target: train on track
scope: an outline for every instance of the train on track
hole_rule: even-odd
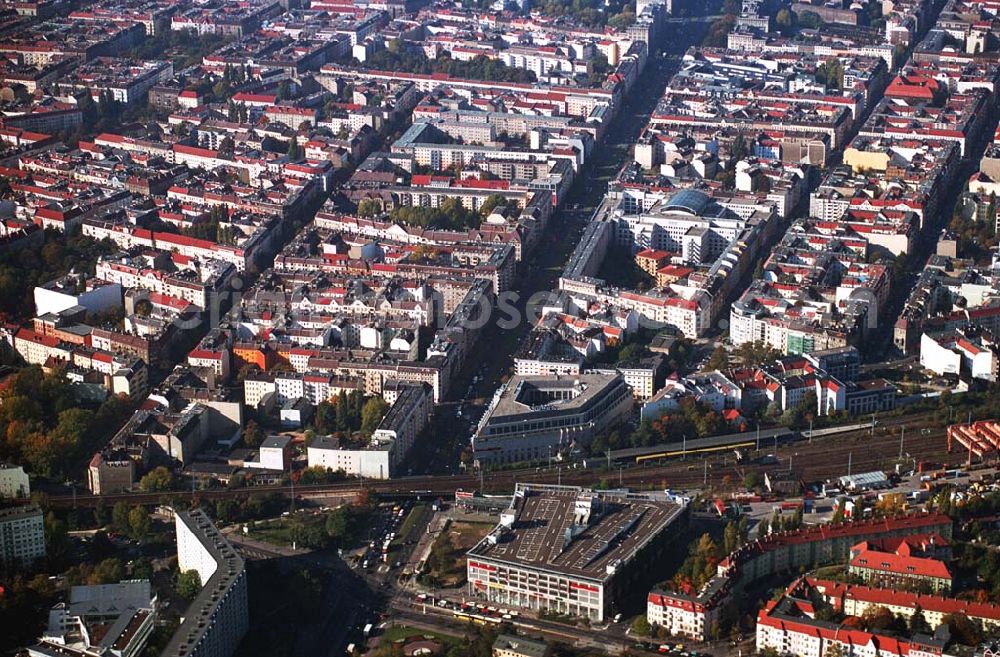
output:
[[[739,456],[753,450],[764,451],[809,438],[809,432],[800,432],[785,428],[775,428],[685,440],[651,446],[614,450],[601,457],[590,457],[569,463],[558,464],[559,474],[553,474],[554,465],[489,472],[491,478],[515,481],[520,477],[530,480],[544,471],[543,477],[565,477],[567,483],[586,475],[578,470],[596,469],[616,465],[623,468],[660,465],[664,462],[688,456],[709,456],[734,452]],[[421,475],[380,481],[371,480],[363,483],[351,481],[290,487],[281,485],[256,487],[252,489],[210,489],[191,493],[201,499],[213,499],[245,496],[249,490],[256,493],[294,494],[302,498],[325,494],[356,494],[362,487],[386,497],[427,499],[452,496],[456,489],[474,490],[481,480],[478,474],[453,474],[448,476]],[[133,504],[160,504],[164,498],[185,495],[179,491],[172,493],[119,493],[100,496],[84,495],[52,495],[49,502],[57,506],[93,506],[99,498],[104,504],[113,504],[120,500]],[[871,422],[818,429],[812,436],[819,437],[866,430],[872,426]]]
[[[779,428],[722,435],[696,439],[678,441],[647,447],[633,448],[611,451],[608,459],[621,465],[643,465],[691,455],[712,455],[729,451],[762,450],[814,437],[818,438],[872,429],[872,422],[860,422],[858,423],[824,428],[813,431],[797,431],[785,428]],[[880,423],[873,420],[875,427]]]
[[[766,449],[770,446],[784,444],[803,438],[798,432],[783,428],[758,431],[753,431],[675,442],[647,447],[632,448],[612,451],[609,456],[610,460],[621,465],[630,464],[640,465],[692,455],[697,456],[711,455],[731,451],[749,449]]]

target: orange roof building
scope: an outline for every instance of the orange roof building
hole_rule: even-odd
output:
[[[868,541],[860,542],[851,548],[850,573],[860,576],[866,582],[880,586],[906,590],[914,590],[926,592],[951,592],[953,577],[946,563],[937,559],[924,557],[919,543],[903,540],[898,543],[893,551]],[[937,542],[936,538],[931,538],[931,545]]]

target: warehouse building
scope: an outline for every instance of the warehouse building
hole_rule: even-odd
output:
[[[839,480],[840,485],[846,490],[855,492],[885,488],[889,487],[889,480],[885,473],[881,471],[873,471],[864,473],[842,476]]]
[[[495,603],[586,618],[593,622],[605,620],[616,611],[620,600],[645,582],[650,572],[660,566],[671,542],[688,518],[687,504],[660,493],[632,493],[625,490],[599,491],[569,486],[518,484],[510,506],[502,512],[499,525],[467,554],[468,591],[472,595]]]

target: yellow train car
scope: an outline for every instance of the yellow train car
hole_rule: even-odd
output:
[[[741,448],[757,446],[755,441],[748,441],[744,442],[685,450],[682,449],[643,455],[635,457],[635,463],[640,464],[646,462],[679,457],[689,455],[707,454],[730,451]]]

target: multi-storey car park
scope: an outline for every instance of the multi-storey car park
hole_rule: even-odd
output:
[[[501,604],[583,617],[595,621],[604,620],[617,609],[623,597],[646,580],[650,571],[658,566],[678,531],[689,520],[686,500],[668,497],[665,493],[633,493],[625,490],[599,491],[570,486],[518,484],[510,506],[502,512],[499,525],[467,554],[468,590],[471,595]]]

